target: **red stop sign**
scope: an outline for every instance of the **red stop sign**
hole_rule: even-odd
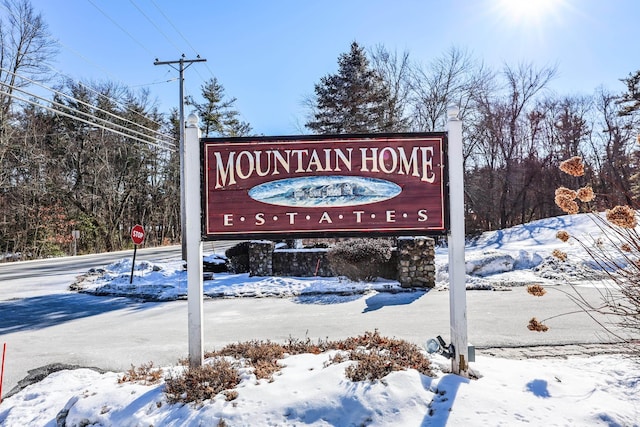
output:
[[[140,245],[144,241],[145,233],[143,226],[142,226],[138,224],[133,227],[131,231],[131,236],[132,240],[135,245]]]

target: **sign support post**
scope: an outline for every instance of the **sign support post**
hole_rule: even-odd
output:
[[[450,232],[448,236],[450,311],[450,325],[451,343],[454,347],[454,357],[452,357],[452,372],[462,376],[468,376],[468,347],[467,324],[466,291],[465,274],[465,219],[464,196],[464,180],[462,122],[458,117],[459,109],[456,105],[447,109],[448,119],[448,146],[450,218]]]
[[[130,279],[130,284],[134,283],[133,282],[133,277],[134,273],[137,250],[138,245],[141,245],[144,241],[145,235],[144,226],[137,224],[131,229],[131,237],[134,244],[134,251],[133,255],[131,272]]]
[[[194,114],[190,114],[187,120],[185,131],[185,151],[184,162],[182,166],[185,179],[183,185],[185,197],[185,224],[187,247],[187,279],[188,285],[187,289],[188,307],[188,331],[189,363],[190,367],[197,367],[202,366],[204,359],[203,344],[203,274],[202,257],[203,251],[201,221],[201,186],[200,137],[200,130],[198,126],[198,117]]]

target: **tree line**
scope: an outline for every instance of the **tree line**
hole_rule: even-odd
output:
[[[591,183],[597,196],[593,209],[600,209],[618,203],[633,204],[639,191],[636,139],[640,131],[637,112],[640,106],[640,71],[621,81],[622,90],[616,94],[599,87],[592,95],[557,95],[548,88],[557,71],[552,67],[537,68],[531,64],[508,65],[493,71],[465,50],[453,48],[423,65],[412,60],[409,52],[393,52],[380,45],[367,50],[354,41],[347,52],[338,55],[338,72],[322,77],[304,103],[306,117],[303,132],[316,134],[439,131],[446,129],[446,111],[449,104],[458,104],[464,124],[467,231],[476,232],[507,227],[563,213],[554,205],[554,191],[558,186]],[[72,230],[79,230],[78,253],[112,251],[130,247],[129,229],[136,223],[145,224],[147,245],[173,244],[180,241],[179,120],[177,109],[160,113],[149,91],[137,91],[112,82],[86,83],[53,77],[48,65],[56,56],[56,46],[43,18],[33,8],[28,0],[1,0],[7,15],[0,20],[0,253],[33,258],[69,254],[72,249]],[[186,104],[198,113],[203,136],[246,136],[254,133],[235,108],[235,98],[226,95],[223,85],[214,77],[202,84],[200,98],[189,97]],[[558,170],[558,162],[574,156],[582,156],[588,171],[581,183],[569,182]],[[53,89],[46,100],[29,89],[44,82]]]
[[[469,234],[504,228],[564,213],[554,204],[554,191],[561,186],[577,187],[591,184],[596,197],[589,208],[600,210],[619,204],[634,206],[638,193],[638,147],[640,128],[640,70],[618,82],[623,90],[615,94],[600,86],[590,95],[559,95],[549,88],[558,71],[555,67],[537,67],[532,64],[505,65],[499,70],[490,69],[464,49],[452,48],[424,65],[411,61],[409,52],[397,53],[379,45],[368,51],[353,41],[349,51],[338,56],[338,73],[322,77],[306,101],[309,113],[306,127],[316,133],[405,132],[446,130],[447,106],[458,105],[463,122],[465,177],[466,228]],[[587,166],[587,173],[575,183],[557,169],[561,161],[580,156]]]

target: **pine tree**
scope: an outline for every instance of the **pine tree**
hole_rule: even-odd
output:
[[[620,112],[620,115],[629,115],[639,110],[640,110],[640,70],[632,74],[630,74],[628,78],[621,80],[627,85],[627,92],[622,95],[619,101],[623,106]]]
[[[195,107],[200,117],[202,134],[206,137],[225,136],[242,136],[249,135],[252,129],[248,123],[239,120],[240,113],[233,108],[237,98],[226,99],[223,86],[218,82],[217,78],[213,77],[206,82],[201,88],[201,94],[205,101],[202,103],[196,103],[192,97],[187,97],[186,104]]]
[[[321,78],[320,83],[315,85],[315,99],[311,102],[313,110],[313,118],[306,123],[306,127],[318,134],[332,134],[377,132],[392,131],[392,125],[386,118],[391,117],[386,112],[390,95],[381,77],[370,66],[364,51],[357,43],[353,42],[349,53],[341,54],[338,59],[339,70],[337,74],[329,75]]]

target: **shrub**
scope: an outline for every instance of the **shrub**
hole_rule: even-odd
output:
[[[245,241],[237,244],[226,250],[225,253],[229,263],[229,270],[235,273],[245,273],[249,272],[250,268],[249,261],[249,242]]]
[[[366,238],[362,239],[353,239],[340,242],[335,245],[326,253],[332,270],[338,275],[345,276],[354,281],[365,280],[370,281],[381,275],[383,271],[383,265],[390,260],[392,251],[391,241],[387,239],[379,239]]]
[[[616,286],[600,289],[601,300],[599,304],[591,303],[581,293],[580,288],[572,286],[575,295],[566,293],[580,308],[594,319],[592,313],[597,313],[614,316],[618,319],[618,325],[634,334],[640,327],[640,233],[638,229],[638,218],[637,206],[616,206],[605,211],[605,215],[590,214],[603,237],[590,237],[572,236],[564,230],[558,231],[557,236],[562,242],[575,241],[585,252],[590,262]],[[591,187],[587,185],[576,191],[561,187],[556,190],[556,204],[566,213],[575,213],[579,212],[577,200],[587,204],[585,211],[590,211],[588,203],[594,200],[595,196]],[[560,164],[561,171],[578,178],[584,174],[584,166],[580,157],[574,157]],[[533,331],[546,332],[548,327],[534,317],[530,320],[528,328]],[[553,256],[564,262],[567,262],[567,253],[557,249],[553,251]],[[612,334],[623,341],[627,339],[613,332],[606,324],[598,323]],[[530,294],[540,296],[544,294],[544,289],[540,287]],[[631,348],[635,352],[640,351],[636,346]]]
[[[139,382],[145,385],[150,385],[159,383],[162,378],[163,372],[161,368],[155,368],[152,362],[146,363],[137,368],[132,364],[131,367],[122,377],[118,379],[118,383],[129,382]]]
[[[246,360],[250,366],[254,368],[254,373],[258,379],[271,379],[273,374],[281,369],[277,362],[279,359],[283,358],[285,352],[283,346],[267,340],[268,341],[252,341],[227,345],[219,351],[208,353],[204,356],[209,357],[230,356],[239,359],[241,358]]]
[[[165,394],[169,403],[200,403],[206,400],[211,399],[220,393],[233,389],[240,381],[240,377],[236,368],[232,363],[222,358],[217,358],[199,367],[191,368],[187,368],[183,374],[166,379],[166,383]],[[238,394],[229,393],[225,395],[229,400]]]
[[[280,344],[269,341],[252,341],[228,345],[218,351],[205,353],[205,357],[232,357],[238,359],[243,359],[254,368],[254,373],[258,379],[272,379],[274,373],[279,371],[281,367],[277,362],[287,354],[292,355],[309,353],[319,354],[329,350],[343,350],[329,360],[328,364],[340,363],[347,360],[358,362],[345,370],[345,375],[353,381],[379,380],[393,371],[409,369],[415,369],[425,375],[432,375],[429,360],[419,347],[406,341],[381,336],[377,330],[357,337],[351,337],[343,340],[335,341],[321,340],[314,344],[310,339],[300,340],[291,338],[284,344]]]
[[[290,337],[286,344],[280,344],[269,341],[257,341],[257,340],[241,343],[230,344],[218,351],[205,353],[205,357],[212,357],[229,356],[238,359],[242,358],[254,369],[254,373],[258,379],[272,379],[274,373],[280,370],[280,366],[277,362],[287,354],[293,355],[307,353],[318,354],[328,349],[329,342],[320,342],[317,344],[312,344],[310,340],[301,341]]]
[[[419,347],[406,341],[380,336],[377,330],[372,333],[368,332],[361,336],[347,339],[337,344],[342,344],[347,352],[349,359],[358,362],[348,367],[345,372],[346,376],[353,381],[368,381],[380,379],[394,371],[410,369],[415,369],[425,375],[432,375],[429,361]]]

